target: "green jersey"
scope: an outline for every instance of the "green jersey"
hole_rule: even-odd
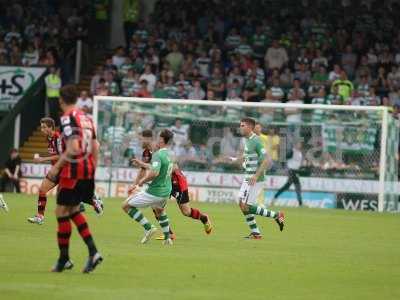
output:
[[[245,139],[244,154],[245,181],[249,179],[256,173],[258,168],[265,159],[266,151],[262,142],[258,136],[254,132],[250,137]],[[256,182],[265,181],[265,174],[264,173],[259,176]]]
[[[149,194],[160,198],[164,198],[169,197],[172,189],[171,176],[172,171],[173,167],[173,163],[169,155],[169,149],[163,148],[153,154],[151,162],[151,170],[159,173],[152,181],[149,185],[146,191]]]

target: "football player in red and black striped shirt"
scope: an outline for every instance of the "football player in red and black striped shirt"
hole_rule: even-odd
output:
[[[41,157],[37,155],[34,156],[34,161],[38,163],[51,162],[52,166],[56,163],[61,153],[64,152],[65,144],[59,131],[55,127],[55,121],[51,118],[47,117],[41,119],[40,124],[41,128],[41,132],[46,136],[48,143],[48,156],[44,157]],[[39,195],[37,205],[37,213],[35,216],[28,218],[28,222],[42,225],[44,222],[44,215],[47,202],[47,193],[59,184],[59,176],[52,178],[50,176],[46,176],[43,180],[39,189]],[[91,204],[98,215],[102,214],[102,201],[96,198],[90,199],[86,199],[85,203]]]
[[[171,178],[172,182],[172,186],[171,197],[175,198],[180,209],[183,215],[199,220],[203,223],[206,234],[210,234],[212,230],[212,226],[209,217],[205,214],[201,213],[198,209],[190,207],[189,203],[190,199],[189,196],[187,179],[175,163]],[[137,159],[133,159],[132,163],[140,168],[136,179],[132,187],[137,186],[137,182],[145,175],[146,171],[150,166],[149,164],[151,160],[152,150],[152,139],[153,135],[151,130],[144,130],[142,133],[142,143],[143,151],[142,160]],[[176,237],[170,227],[170,238],[175,239]],[[136,192],[135,190],[129,188],[128,192],[131,193]],[[164,236],[162,236],[156,239],[164,240]]]
[[[56,163],[59,158],[59,156],[64,150],[65,145],[64,144],[61,137],[60,132],[55,129],[55,121],[51,118],[47,117],[40,120],[41,132],[46,136],[48,143],[48,156],[44,157],[40,157],[36,153],[33,160],[38,163],[49,162],[53,165]],[[34,216],[28,219],[29,222],[34,223],[41,225],[44,221],[44,214],[47,201],[47,193],[52,189],[58,184],[58,176],[55,178],[51,178],[47,175],[43,180],[39,189],[39,195],[37,205],[37,214]]]
[[[71,221],[75,224],[81,236],[88,248],[89,253],[89,257],[83,270],[84,274],[93,271],[96,267],[103,259],[97,249],[87,223],[85,215],[80,210],[80,203],[86,199],[92,199],[94,195],[94,179],[99,148],[94,127],[92,120],[76,107],[77,97],[77,92],[75,86],[71,85],[66,85],[60,89],[60,106],[64,113],[61,119],[62,134],[66,149],[49,172],[49,176],[55,177],[59,174],[60,178],[59,183],[59,189],[57,195],[56,215],[58,223],[58,244],[60,251],[60,256],[52,270],[54,272],[61,272],[66,269],[70,269],[73,265],[69,256],[69,243],[72,230]]]

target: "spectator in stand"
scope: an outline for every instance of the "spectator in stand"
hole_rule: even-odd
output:
[[[206,51],[202,50],[200,54],[200,57],[196,59],[195,63],[197,67],[199,70],[199,74],[203,77],[208,78],[210,75],[210,69],[211,59],[208,57],[207,56]]]
[[[285,67],[282,73],[281,75],[280,73],[279,79],[282,87],[286,88],[287,89],[291,87],[292,85],[293,79],[294,81],[294,76],[289,67]]]
[[[92,77],[90,85],[90,92],[92,95],[96,95],[97,94],[97,90],[99,83],[100,79],[104,77],[104,70],[103,66],[97,66],[96,69],[95,75]]]
[[[91,115],[92,113],[93,107],[93,103],[92,98],[90,98],[87,91],[83,90],[80,94],[80,97],[78,98],[76,106],[87,114]]]
[[[329,74],[328,78],[330,83],[332,83],[337,80],[340,79],[340,75],[342,71],[340,66],[337,64],[335,64],[332,71],[329,72]]]
[[[118,69],[124,64],[126,60],[125,51],[123,47],[121,46],[120,46],[115,50],[115,53],[112,57],[112,65],[116,66]]]
[[[181,83],[177,85],[177,99],[188,99],[188,95],[186,90],[185,89],[184,85]]]
[[[357,58],[357,54],[354,53],[351,45],[347,45],[345,51],[342,55],[341,59],[341,63],[343,67],[344,71],[345,71],[349,78],[353,78],[354,74],[355,76],[355,72],[358,56]]]
[[[188,99],[195,100],[203,100],[205,97],[205,93],[201,86],[201,84],[199,80],[194,80],[193,83],[193,88],[190,92],[188,96]]]
[[[95,95],[102,96],[110,96],[110,92],[106,84],[106,82],[104,78],[100,78],[100,79],[96,88],[96,90]]]
[[[264,31],[263,30],[262,26],[258,25],[256,28],[256,30],[251,39],[251,42],[252,48],[254,52],[254,56],[257,60],[261,60],[263,58],[266,51],[268,42],[268,38]]]
[[[381,97],[387,96],[387,95],[389,91],[389,84],[386,71],[384,67],[380,66],[378,70],[378,74],[376,79],[374,83],[375,88],[376,87],[378,95],[383,96]]]
[[[182,124],[182,120],[181,119],[177,119],[176,118],[175,123],[170,129],[174,134],[174,144],[178,146],[182,146],[184,145],[188,142],[189,136],[189,125],[185,124]]]
[[[136,92],[134,96],[136,97],[147,98],[151,98],[152,96],[151,92],[149,91],[148,84],[147,80],[143,79],[140,82],[140,89]]]
[[[265,55],[264,59],[266,68],[270,69],[274,69],[275,68],[280,69],[288,63],[288,57],[286,49],[279,45],[279,44],[278,40],[274,40],[271,47],[269,47]]]
[[[146,66],[145,64],[144,72],[139,78],[140,82],[144,81],[145,79],[148,85],[148,90],[151,94],[154,90],[154,89],[157,79],[155,75],[153,73],[151,67],[151,65],[147,64]]]
[[[168,61],[174,74],[174,76],[177,76],[180,72],[184,61],[184,57],[182,53],[179,50],[178,44],[177,43],[173,43],[171,52],[166,56],[165,60]]]
[[[341,95],[345,104],[347,104],[349,99],[353,93],[354,87],[351,81],[347,79],[347,75],[345,71],[341,71],[340,76],[340,78],[336,80],[332,83],[332,85],[331,89],[337,88],[338,90],[339,95]]]
[[[296,78],[300,81],[301,85],[308,85],[311,79],[311,73],[308,69],[307,65],[303,63],[299,64],[299,69],[295,72],[294,77]]]
[[[321,50],[319,49],[317,49],[315,54],[315,58],[312,61],[312,65],[311,63],[312,69],[313,70],[317,70],[320,66],[327,68],[328,66],[328,62],[327,58],[323,56]]]
[[[293,88],[289,91],[288,96],[288,103],[299,104],[303,104],[305,96],[305,92],[304,91],[301,87],[301,83],[299,79],[295,79],[293,83]],[[286,108],[285,110],[286,118],[287,122],[292,123],[300,123],[301,121],[301,110],[297,109],[290,108]]]
[[[105,84],[108,90],[110,95],[118,95],[119,93],[119,88],[118,84],[115,79],[115,74],[112,72],[105,72]]]
[[[121,83],[122,95],[125,96],[131,96],[137,93],[137,92],[140,88],[140,85],[137,73],[135,72],[133,68],[132,68],[128,70],[127,75],[123,77]]]
[[[280,79],[276,77],[272,79],[272,86],[267,90],[266,95],[266,100],[269,101],[274,101],[279,102],[283,101],[285,94],[283,90],[280,85]]]
[[[12,149],[10,153],[10,156],[5,165],[5,167],[4,174],[2,178],[1,191],[3,192],[7,191],[5,189],[7,185],[12,184],[13,184],[17,193],[20,193],[20,188],[21,166],[21,159],[20,157],[17,149]]]
[[[241,42],[241,38],[237,31],[237,28],[232,28],[225,40],[225,50],[229,52],[234,50],[235,49],[239,46]]]
[[[37,65],[39,61],[39,53],[38,49],[35,49],[33,44],[30,43],[27,47],[27,49],[23,52],[22,59],[22,64],[25,66],[30,66]]]
[[[217,67],[213,69],[212,75],[209,81],[207,86],[207,90],[212,91],[214,92],[214,96],[215,96],[217,100],[222,100],[224,96],[225,86],[224,78],[220,68],[218,67]]]
[[[238,79],[235,78],[232,83],[228,86],[226,99],[241,99],[242,92],[242,88]]]

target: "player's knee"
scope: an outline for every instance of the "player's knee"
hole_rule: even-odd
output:
[[[158,219],[163,212],[164,210],[160,208],[153,208],[153,211],[156,218]]]
[[[186,205],[180,205],[179,208],[180,206],[181,213],[185,216],[189,217],[191,214],[191,208]]]
[[[246,204],[241,201],[239,201],[239,206],[240,208],[243,212],[247,212],[248,211],[248,207],[247,204]]]
[[[63,206],[57,206],[55,210],[55,213],[56,217],[65,217],[70,215],[69,207]]]
[[[123,211],[128,212],[130,205],[129,207],[128,201],[125,200],[122,204],[121,207]]]

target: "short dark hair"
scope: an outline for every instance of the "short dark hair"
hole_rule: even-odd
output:
[[[52,118],[48,117],[45,117],[40,120],[40,124],[44,124],[48,127],[54,129],[55,129],[55,122]]]
[[[60,97],[61,97],[63,102],[67,104],[72,105],[76,104],[78,95],[77,89],[75,85],[69,84],[71,85],[66,85],[61,88],[60,91]]]
[[[143,130],[141,134],[143,136],[141,137],[145,137],[152,138],[153,137],[153,133],[152,130],[148,129],[144,130]]]
[[[165,129],[161,131],[160,136],[161,137],[163,138],[165,144],[167,144],[173,139],[173,135],[175,135],[171,132],[173,131],[167,130],[169,129]]]
[[[245,123],[249,125],[253,128],[255,127],[256,123],[256,121],[252,118],[246,117],[241,119],[241,123]]]

